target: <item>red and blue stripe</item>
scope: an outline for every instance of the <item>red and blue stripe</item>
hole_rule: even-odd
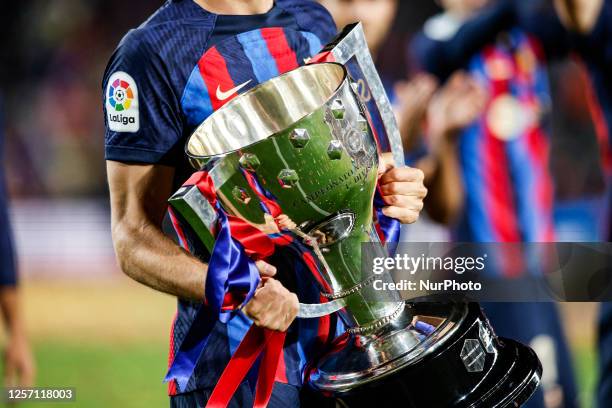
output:
[[[544,242],[553,240],[552,213],[553,188],[548,168],[549,140],[539,118],[508,140],[500,139],[488,125],[485,113],[479,120],[465,130],[460,138],[460,156],[466,193],[464,215],[456,232],[456,239],[466,241],[489,242]],[[469,66],[470,73],[489,93],[491,103],[497,96],[510,95],[529,112],[537,112],[547,107],[549,97],[546,74],[540,62],[541,53],[526,35],[514,30],[511,34],[512,47],[492,45],[473,58]],[[493,60],[501,61],[512,70],[512,75],[495,78],[488,70]],[[531,54],[533,58],[533,65],[518,62],[519,52]],[[506,270],[518,270],[513,267]]]
[[[181,103],[189,127],[193,128],[235,96],[222,100],[217,99],[217,88],[225,92],[241,84],[252,81],[240,90],[240,94],[260,83],[261,83],[304,64],[304,60],[320,50],[321,42],[314,34],[277,27],[253,30],[230,37],[208,49],[199,60],[197,66],[193,68],[184,90]]]

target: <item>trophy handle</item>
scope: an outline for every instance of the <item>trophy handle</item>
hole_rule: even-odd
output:
[[[298,318],[316,318],[325,316],[336,312],[340,310],[346,306],[345,298],[340,298],[325,303],[313,304],[307,304],[299,303],[299,311],[297,315]]]
[[[312,64],[326,62],[335,62],[344,65],[354,83],[354,89],[360,100],[365,106],[380,149],[382,153],[391,152],[396,166],[405,166],[405,160],[401,136],[392,107],[376,68],[368,47],[362,23],[355,23],[347,26],[328,44],[307,63]]]

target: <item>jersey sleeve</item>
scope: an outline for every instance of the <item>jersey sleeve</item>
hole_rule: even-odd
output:
[[[183,123],[178,99],[173,89],[169,70],[160,56],[155,52],[154,47],[136,30],[129,34],[120,44],[108,63],[103,80],[103,105],[105,129],[105,159],[110,160],[134,163],[176,165],[182,149],[181,143],[183,130]]]

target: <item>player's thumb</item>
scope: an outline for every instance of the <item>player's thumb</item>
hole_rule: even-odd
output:
[[[256,262],[256,265],[262,277],[272,277],[276,274],[277,270],[274,266],[267,263],[268,262],[262,261],[261,260]]]

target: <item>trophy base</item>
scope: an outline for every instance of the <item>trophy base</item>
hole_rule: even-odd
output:
[[[392,401],[402,401],[402,406],[414,408],[445,407],[477,408],[508,407],[518,407],[527,401],[540,383],[542,368],[537,356],[530,348],[511,340],[496,337],[477,303],[457,304],[418,303],[409,305],[408,312],[395,321],[392,328],[387,327],[378,332],[365,335],[346,334],[337,340],[329,353],[322,358],[309,377],[309,385],[316,390],[335,397],[348,407],[368,407]],[[434,330],[424,336],[418,332],[424,329],[419,322],[430,322]]]

